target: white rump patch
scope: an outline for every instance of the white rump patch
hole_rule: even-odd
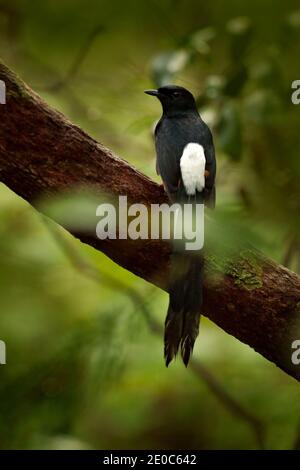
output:
[[[183,182],[187,195],[195,195],[196,190],[200,192],[204,189],[205,185],[205,166],[206,162],[204,150],[201,144],[193,143],[188,143],[185,147],[182,155],[180,161],[180,165],[182,178]]]

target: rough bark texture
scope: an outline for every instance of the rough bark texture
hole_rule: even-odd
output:
[[[0,63],[0,79],[5,81],[7,90],[7,105],[0,105],[0,180],[17,194],[35,206],[40,197],[47,198],[74,187],[91,187],[99,196],[99,204],[104,193],[115,196],[127,195],[129,201],[149,204],[166,202],[162,188],[105,148],[59,113],[51,108],[4,65]],[[291,343],[296,339],[300,339],[300,277],[252,250],[245,250],[233,259],[217,259],[213,256],[206,257],[206,273],[203,310],[208,317],[226,331],[250,346],[296,379],[300,380],[300,367],[291,363]],[[99,241],[93,233],[73,233],[76,237],[100,250],[120,265],[159,287],[164,288],[168,270],[169,246],[165,242],[146,240],[135,242],[127,240]],[[63,221],[58,221],[67,228]]]

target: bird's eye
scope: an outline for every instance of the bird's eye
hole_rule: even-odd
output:
[[[177,97],[181,94],[179,92],[173,92],[173,96]]]

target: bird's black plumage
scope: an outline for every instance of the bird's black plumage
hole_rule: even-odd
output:
[[[215,205],[215,184],[216,166],[215,153],[211,131],[199,115],[193,95],[185,88],[172,85],[168,85],[155,90],[149,90],[145,93],[156,96],[161,102],[163,109],[163,114],[155,129],[155,139],[157,159],[156,168],[162,179],[170,202],[186,203],[191,201],[191,197],[188,193],[183,181],[180,162],[185,148],[190,143],[199,144],[203,148],[205,156],[205,187],[200,191],[196,191],[192,201],[197,202],[203,202],[212,209]],[[202,286],[203,258],[199,253],[191,255],[173,248],[171,276],[169,287],[170,302],[165,327],[165,358],[167,366],[180,348],[183,361],[187,365],[198,331],[202,300]]]

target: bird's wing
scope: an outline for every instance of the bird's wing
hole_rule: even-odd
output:
[[[208,175],[206,179],[206,185],[205,183],[206,188],[211,188],[213,187],[215,183],[216,169],[216,162],[214,146],[212,136],[210,131],[208,127],[206,129],[206,135],[204,149],[205,153],[206,165],[205,169],[208,171]]]
[[[156,141],[156,149],[157,155],[156,166],[158,174],[160,174],[166,190],[170,199],[172,200],[176,199],[176,194],[180,180],[181,173],[180,172],[180,159],[179,150],[175,143],[171,142],[167,139],[157,136]]]
[[[216,194],[215,182],[216,172],[216,163],[215,152],[212,135],[208,127],[206,127],[206,139],[205,137],[206,144],[204,148],[205,152],[205,156],[206,162],[205,169],[208,173],[205,182],[205,192],[204,196],[205,204],[210,208],[215,208]]]

